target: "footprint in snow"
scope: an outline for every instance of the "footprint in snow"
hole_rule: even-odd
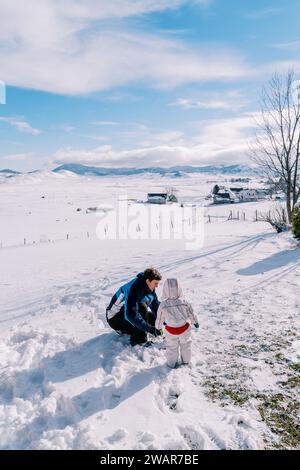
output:
[[[110,445],[118,443],[124,439],[128,434],[128,432],[124,429],[119,429],[116,431],[110,436],[106,438],[106,441],[108,441]]]
[[[167,404],[170,410],[173,411],[178,411],[177,409],[179,394],[172,392],[171,392],[168,397]]]
[[[166,398],[165,403],[169,409],[170,410],[174,412],[182,412],[183,410],[182,406],[179,402],[179,399],[183,391],[182,387],[180,386],[176,383],[172,383],[169,387]]]
[[[206,435],[200,434],[200,431],[197,431],[194,426],[182,426],[178,427],[179,431],[183,438],[189,450],[206,450],[212,447],[210,444],[210,440]]]
[[[152,433],[146,432],[139,432],[137,435],[138,442],[144,444],[144,445],[148,445],[154,442],[155,441],[155,437]]]

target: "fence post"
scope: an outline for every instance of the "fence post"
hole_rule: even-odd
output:
[[[255,220],[257,223],[258,219],[258,212],[256,209],[255,214]]]
[[[26,238],[24,238],[24,245],[26,245]]]
[[[69,240],[69,234],[67,234],[67,240]]]

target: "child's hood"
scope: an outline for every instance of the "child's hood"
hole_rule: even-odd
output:
[[[181,298],[183,294],[182,289],[177,280],[178,279],[167,279],[164,283],[162,296],[162,300],[172,299],[176,299]]]

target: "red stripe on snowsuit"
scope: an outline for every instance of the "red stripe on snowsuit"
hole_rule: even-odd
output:
[[[174,328],[167,325],[166,325],[165,329],[171,334],[178,335],[183,333],[189,328],[190,324],[188,323],[186,323],[186,324],[180,327]]]

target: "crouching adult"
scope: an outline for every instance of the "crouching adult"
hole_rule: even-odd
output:
[[[147,344],[147,333],[157,336],[161,335],[162,331],[155,328],[155,324],[159,302],[155,290],[158,286],[162,278],[159,272],[153,268],[148,268],[143,273],[139,273],[134,279],[119,288],[112,298],[106,310],[106,319],[111,328],[120,334],[130,334],[130,344],[133,346],[137,344]]]

